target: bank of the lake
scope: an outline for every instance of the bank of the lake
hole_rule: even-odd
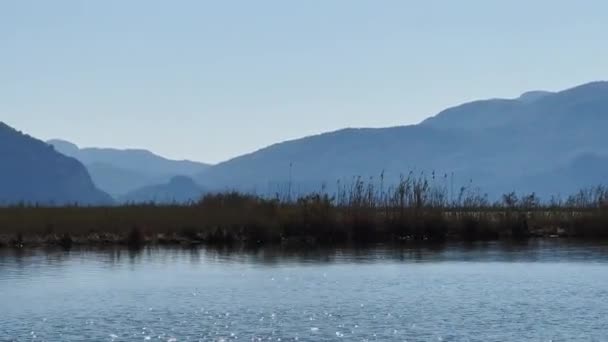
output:
[[[338,207],[316,202],[287,204],[254,200],[250,202],[222,204],[218,206],[192,205],[161,206],[149,205],[110,207],[24,207],[0,208],[0,248],[30,248],[44,246],[58,246],[63,247],[105,245],[128,245],[134,247],[149,245],[226,245],[235,244],[258,245],[296,244],[325,245],[385,243],[418,242],[521,240],[536,238],[584,239],[593,240],[608,238],[608,210],[601,208],[507,208],[503,207],[459,208],[426,207],[414,208]]]

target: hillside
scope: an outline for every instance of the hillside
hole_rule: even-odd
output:
[[[53,204],[57,205],[78,203],[83,204],[108,204],[113,201],[109,196],[95,187],[86,169],[80,162],[73,158],[67,157],[55,151],[52,147],[41,141],[24,134],[0,122],[0,158],[2,165],[0,169],[0,205],[14,204],[19,202],[34,203],[48,205]]]
[[[190,176],[197,174],[205,170],[210,165],[186,160],[171,160],[157,155],[147,150],[135,149],[85,148],[80,148],[75,144],[62,140],[51,140],[47,142],[54,146],[59,152],[77,159],[87,167],[95,184],[115,197],[123,196],[142,187],[168,182],[172,178],[179,175]]]
[[[595,82],[558,92],[529,92],[516,99],[497,99],[472,102],[448,109],[417,125],[376,129],[346,129],[276,144],[247,155],[241,156],[216,165],[198,174],[196,181],[209,187],[230,188],[267,193],[283,191],[291,179],[291,188],[301,191],[319,190],[324,182],[330,186],[340,179],[348,182],[355,176],[377,178],[384,171],[385,181],[389,183],[410,172],[431,174],[434,170],[438,176],[435,182],[447,183],[445,175],[454,173],[455,187],[473,184],[493,196],[509,191],[551,193],[561,192],[564,171],[559,171],[576,162],[581,156],[592,154],[606,155],[608,151],[605,135],[608,125],[608,82]],[[575,185],[586,186],[608,181],[608,177],[589,177],[583,172],[568,172],[567,179],[578,178]],[[535,175],[547,175],[544,181],[552,185],[548,187],[528,181]],[[608,169],[597,169],[593,175],[608,175]],[[597,167],[603,168],[606,164],[596,163]]]
[[[131,192],[120,198],[119,200],[124,203],[151,203],[151,202],[159,204],[174,203],[185,203],[198,200],[203,196],[204,190],[195,183],[191,178],[184,176],[175,176],[168,183],[156,185],[146,186]]]

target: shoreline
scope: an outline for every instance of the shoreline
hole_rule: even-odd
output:
[[[405,242],[420,242],[522,240],[533,238],[553,238],[599,240],[608,238],[608,206],[602,197],[593,201],[579,201],[577,205],[543,205],[532,200],[516,201],[508,198],[501,203],[490,204],[471,201],[459,205],[437,200],[423,191],[414,191],[409,200],[399,191],[394,199],[375,200],[370,189],[369,196],[362,196],[359,191],[341,201],[327,195],[315,194],[285,202],[237,193],[226,193],[206,196],[198,202],[185,205],[130,205],[111,207],[52,207],[28,206],[0,207],[0,247],[57,246],[68,248],[74,245],[124,245],[136,247],[144,245],[217,245],[244,244],[256,245],[299,244],[332,246],[347,243],[359,244]]]
[[[108,233],[94,233],[83,235],[61,234],[0,234],[0,249],[22,249],[54,247],[69,249],[76,247],[125,247],[132,248],[155,247],[224,247],[241,246],[254,248],[267,246],[272,247],[306,247],[338,248],[345,246],[401,245],[431,245],[457,243],[510,242],[524,243],[533,240],[583,241],[588,242],[603,241],[603,238],[585,238],[569,236],[564,234],[547,234],[546,230],[538,231],[531,231],[529,235],[523,238],[502,237],[488,238],[465,239],[460,236],[447,236],[441,240],[425,238],[403,237],[388,239],[372,239],[368,241],[360,241],[346,240],[330,242],[326,241],[320,241],[312,237],[306,238],[286,238],[278,240],[264,241],[235,240],[231,239],[220,241],[189,236],[176,233],[168,234],[163,233],[153,234],[141,234],[134,230],[126,234]]]

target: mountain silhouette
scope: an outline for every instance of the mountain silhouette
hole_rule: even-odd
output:
[[[339,181],[348,182],[359,176],[366,180],[373,176],[376,182],[382,173],[386,183],[396,182],[399,177],[413,171],[415,175],[423,175],[441,186],[451,183],[451,187],[474,186],[494,197],[506,192],[536,192],[547,195],[577,186],[591,186],[608,180],[608,170],[603,163],[580,164],[582,156],[608,156],[608,141],[606,137],[608,126],[608,82],[594,82],[555,93],[539,91],[529,92],[516,99],[493,99],[473,102],[447,109],[416,125],[370,129],[345,129],[276,144],[213,166],[199,173],[195,178],[200,184],[217,189],[233,189],[263,193],[283,192],[287,189],[303,192],[319,190],[323,184],[331,186]],[[531,181],[535,175],[543,175],[545,185]],[[594,167],[593,177],[582,171]]]
[[[131,203],[156,203],[160,204],[175,203],[185,203],[199,200],[203,196],[204,190],[195,183],[191,178],[184,176],[174,176],[169,182],[165,184],[148,186],[135,190],[120,198],[120,202]]]
[[[56,205],[75,204],[88,205],[109,204],[113,201],[110,196],[96,188],[85,168],[80,162],[55,151],[53,147],[41,141],[24,134],[0,122],[0,159],[2,163],[0,169],[0,205],[23,203],[46,205]]]
[[[81,148],[70,142],[62,140],[51,140],[47,142],[54,146],[59,152],[77,159],[86,166],[95,184],[101,189],[118,198],[143,187],[167,182],[177,175],[191,176],[200,173],[210,165],[186,160],[171,160],[157,155],[147,150],[135,149],[87,148]]]

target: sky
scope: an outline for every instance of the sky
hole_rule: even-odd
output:
[[[490,0],[315,0],[299,1],[277,0],[174,0],[95,0],[0,0],[0,121],[41,139],[62,138],[82,146],[145,148],[171,158],[219,162],[278,142],[347,127],[380,127],[414,124],[450,106],[477,99],[502,97],[511,99],[528,90],[558,90],[595,80],[608,79],[608,46],[606,42],[608,2],[601,0]]]

